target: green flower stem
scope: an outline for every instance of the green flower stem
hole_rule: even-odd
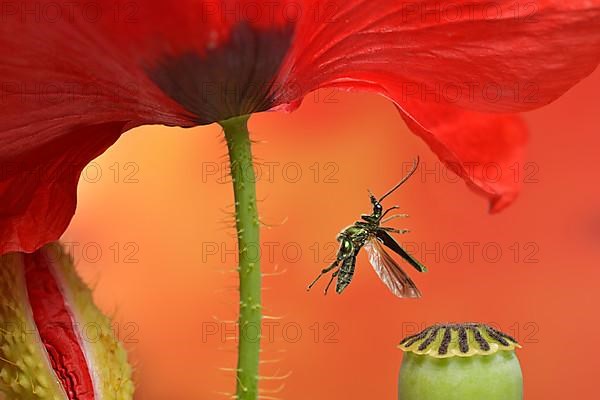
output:
[[[239,333],[237,377],[237,387],[236,391],[238,400],[255,400],[258,396],[258,377],[260,342],[260,331],[262,314],[261,307],[261,278],[259,250],[259,222],[256,201],[256,182],[251,151],[251,143],[247,126],[248,116],[242,116],[219,122],[224,129],[229,153],[234,194],[239,257],[239,288],[240,294]]]

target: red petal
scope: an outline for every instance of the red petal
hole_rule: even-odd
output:
[[[338,0],[333,8],[327,7],[330,13],[321,10],[323,18],[316,23],[308,17],[299,27],[293,48],[281,76],[288,86],[307,92],[324,85],[337,84],[352,88],[362,84],[377,90],[385,88],[399,104],[412,99],[440,102],[445,101],[467,108],[485,111],[515,112],[532,109],[553,101],[596,68],[600,60],[600,0],[505,0],[478,3],[468,0],[448,2],[430,1],[411,2],[392,0]],[[285,104],[294,100],[295,90],[281,95],[280,101]]]
[[[125,0],[103,0],[82,4],[76,2],[43,0],[1,3],[0,51],[3,55],[0,65],[0,193],[0,253],[11,251],[34,251],[45,243],[59,239],[71,218],[76,206],[76,185],[80,171],[89,161],[103,152],[127,129],[141,124],[158,124],[188,126],[216,121],[241,111],[254,112],[271,108],[270,99],[253,98],[268,95],[270,85],[256,90],[247,88],[259,78],[271,80],[287,51],[292,30],[287,27],[288,37],[279,35],[287,21],[281,9],[285,2],[256,1],[228,2],[181,0],[175,5],[162,1],[148,1],[141,4]],[[245,96],[232,105],[231,99],[208,98],[201,85],[206,79],[241,83]],[[212,109],[215,104],[226,106],[228,114]]]
[[[122,37],[118,43],[108,39],[117,25],[112,7],[117,7],[125,16],[129,9],[126,2],[94,2],[84,11],[79,4],[70,2],[28,1],[2,3],[0,30],[0,51],[3,55],[0,65],[0,207],[0,254],[15,251],[32,252],[44,244],[58,239],[68,225],[76,207],[76,187],[79,175],[85,165],[108,148],[125,129],[142,124],[192,125],[190,114],[160,91],[145,74],[141,66],[132,62],[136,55],[126,50],[127,37]],[[105,16],[95,23],[91,19],[100,7]],[[140,24],[130,23],[124,25],[135,26]]]
[[[299,95],[328,85],[350,90],[363,90],[381,93],[396,103],[412,130],[424,139],[438,156],[456,172],[474,189],[490,198],[492,211],[498,211],[510,203],[518,192],[519,184],[512,179],[514,172],[506,169],[521,162],[526,135],[523,123],[514,116],[485,114],[484,112],[519,112],[542,106],[554,100],[595,69],[600,60],[600,0],[559,0],[474,2],[468,0],[448,2],[430,1],[407,2],[394,0],[341,0],[321,12],[329,11],[327,18],[317,22],[305,20],[299,27],[294,47],[281,74],[280,86],[288,88],[277,100],[292,109],[298,104]],[[485,168],[495,164],[501,169],[502,179],[488,179]]]
[[[123,130],[124,122],[101,124],[78,129],[66,130],[46,143],[36,143],[34,138],[24,142],[15,150],[19,152],[2,163],[3,173],[0,179],[0,252],[20,251],[31,252],[61,236],[74,214],[76,205],[76,188],[80,173],[88,162],[99,155],[117,140]]]
[[[409,127],[425,141],[447,167],[462,177],[473,190],[489,198],[491,212],[498,212],[510,204],[516,197],[522,183],[514,173],[523,167],[524,152],[527,141],[527,128],[521,118],[515,115],[489,114],[461,110],[455,107],[414,103],[401,110],[403,116]]]
[[[41,250],[33,254],[24,256],[27,292],[33,318],[43,344],[48,354],[50,362],[69,400],[95,400],[94,386],[78,334],[75,329],[73,317],[50,265],[50,252]]]

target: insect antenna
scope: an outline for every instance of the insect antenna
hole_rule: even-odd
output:
[[[379,199],[379,202],[382,202],[385,198],[391,194],[396,190],[403,184],[416,172],[419,162],[419,157],[417,156],[414,161],[413,163],[413,167],[412,168],[404,178],[395,186],[385,194]]]

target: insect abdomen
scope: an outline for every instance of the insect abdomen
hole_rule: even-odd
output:
[[[339,294],[349,285],[353,277],[355,268],[356,258],[356,254],[352,255],[344,260],[339,270],[336,287],[336,292]]]

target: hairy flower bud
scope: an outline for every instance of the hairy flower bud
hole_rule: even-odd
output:
[[[521,368],[514,350],[520,346],[513,338],[489,326],[482,324],[467,323],[465,324],[441,324],[430,327],[415,335],[407,337],[398,346],[405,352],[400,372],[398,394],[399,400],[463,400],[467,399],[504,400],[522,400],[523,386]]]
[[[67,255],[59,244],[53,243],[31,254],[13,253],[0,257],[0,391],[4,392],[7,400],[127,400],[132,399],[134,389],[131,379],[131,368],[127,362],[125,350],[115,337],[109,319],[94,305],[91,292],[76,274],[72,259]]]

